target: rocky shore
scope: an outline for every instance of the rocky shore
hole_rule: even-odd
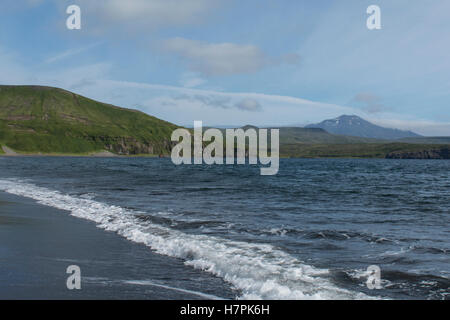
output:
[[[410,152],[396,151],[388,153],[386,156],[387,159],[450,159],[450,147],[445,147],[447,148],[425,150],[412,152]]]

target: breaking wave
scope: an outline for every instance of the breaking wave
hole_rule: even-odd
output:
[[[44,205],[68,211],[71,215],[95,222],[99,228],[114,232],[134,242],[144,244],[160,254],[183,259],[186,265],[205,271],[222,278],[241,292],[240,299],[361,299],[372,298],[362,293],[350,291],[338,287],[329,280],[329,271],[325,269],[320,269],[303,263],[297,259],[271,245],[250,243],[225,239],[211,236],[187,234],[142,218],[143,212],[103,203],[94,200],[90,197],[76,197],[19,180],[0,180],[0,190],[20,196],[31,198]]]

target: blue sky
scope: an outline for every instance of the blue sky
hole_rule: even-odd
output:
[[[347,0],[343,1],[237,0],[2,0],[0,7],[0,84],[37,84],[61,87],[103,102],[136,109],[181,125],[192,126],[194,120],[203,120],[206,125],[237,125],[252,124],[266,126],[302,125],[345,114],[357,114],[380,125],[412,130],[425,135],[450,135],[450,2],[446,0]],[[82,15],[82,30],[67,30],[66,25],[66,8],[72,4],[80,5]],[[367,6],[375,4],[381,8],[382,30],[367,30]]]

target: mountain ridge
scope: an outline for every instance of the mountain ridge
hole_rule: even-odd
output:
[[[397,129],[387,128],[376,125],[356,115],[342,115],[333,119],[328,119],[316,124],[311,124],[304,127],[307,128],[320,128],[330,133],[334,134],[376,139],[393,140],[407,138],[417,138],[421,136],[411,131],[405,131]]]

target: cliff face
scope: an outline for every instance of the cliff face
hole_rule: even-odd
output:
[[[446,148],[426,150],[421,151],[409,152],[403,152],[397,151],[391,152],[387,154],[386,158],[391,159],[450,159],[450,148],[446,146]]]
[[[104,149],[113,153],[120,155],[128,155],[149,154],[153,154],[170,153],[171,149],[176,143],[166,139],[159,141],[156,148],[154,143],[148,142],[142,142],[133,137],[113,137],[98,136],[94,137],[86,137],[86,139],[90,139],[97,143],[99,143],[104,146]]]

